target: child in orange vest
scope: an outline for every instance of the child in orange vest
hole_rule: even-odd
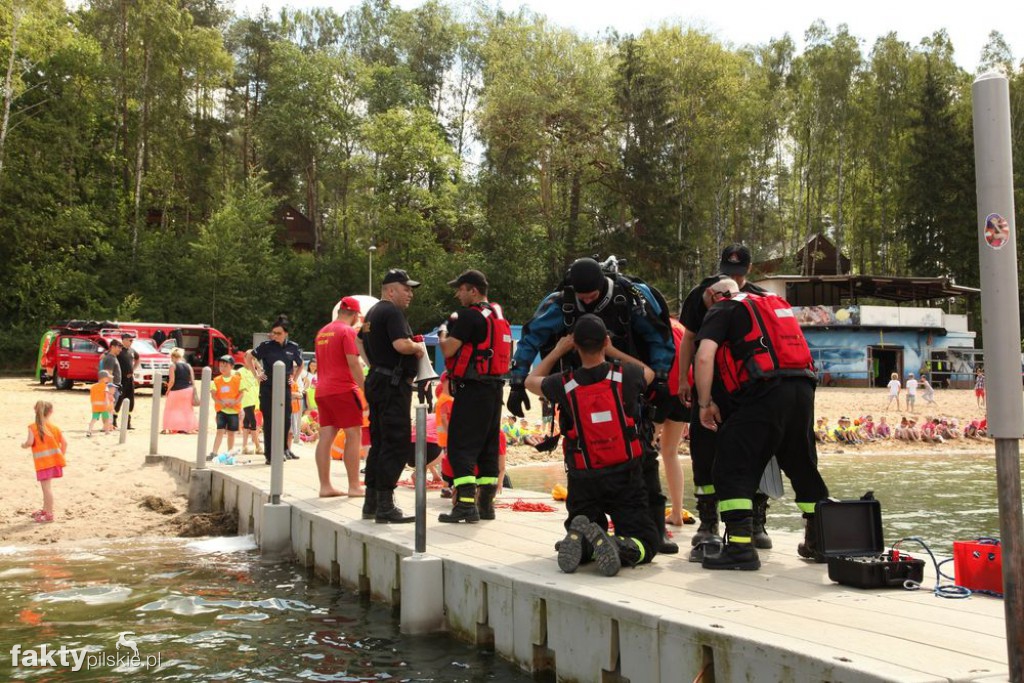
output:
[[[113,430],[111,416],[112,412],[114,387],[110,383],[110,375],[108,371],[103,370],[98,372],[98,381],[90,387],[91,419],[88,427],[86,436],[91,438],[94,425],[98,419],[101,423],[105,433]]]
[[[216,424],[217,430],[212,452],[208,454],[207,460],[211,461],[217,457],[222,440],[226,433],[227,439],[227,447],[229,452],[234,449],[235,436],[239,429],[239,415],[242,399],[241,375],[234,372],[234,359],[226,354],[219,359],[219,365],[220,375],[214,379],[211,388],[216,414]]]
[[[32,449],[37,479],[40,483],[43,495],[43,508],[33,513],[32,518],[37,522],[52,522],[54,505],[51,484],[51,479],[62,477],[63,466],[66,466],[65,455],[67,448],[67,443],[60,429],[49,422],[53,411],[52,403],[39,400],[34,406],[35,420],[28,427],[28,436],[22,447]]]

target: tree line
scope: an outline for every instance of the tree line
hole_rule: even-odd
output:
[[[0,126],[0,313],[9,333],[0,337],[4,367],[26,367],[42,330],[60,318],[164,320],[213,323],[243,344],[282,311],[293,317],[297,341],[307,344],[341,294],[366,292],[370,258],[377,282],[387,267],[403,267],[423,283],[409,312],[415,329],[430,329],[455,305],[445,282],[470,265],[486,272],[509,317],[522,323],[577,256],[615,253],[675,303],[698,278],[714,269],[722,244],[740,240],[752,246],[756,260],[782,257],[786,273],[808,267],[794,256],[813,234],[828,234],[861,274],[947,276],[964,285],[979,285],[970,88],[974,75],[957,65],[949,36],[940,31],[913,44],[891,32],[869,46],[842,26],[812,23],[799,53],[790,35],[738,48],[700,30],[669,24],[634,35],[583,36],[526,10],[469,9],[432,0],[408,12],[384,0],[368,0],[344,13],[321,9],[235,17],[221,0],[90,0],[69,10],[62,0],[11,0],[0,5],[0,62],[4,87]],[[1015,157],[1024,152],[1024,70],[995,31],[978,59],[978,72],[999,69],[1011,79]],[[297,252],[281,237],[280,210],[291,204],[312,221],[313,249]]]

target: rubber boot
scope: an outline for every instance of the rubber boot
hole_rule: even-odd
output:
[[[700,524],[691,541],[692,548],[688,561],[697,563],[702,562],[705,552],[714,553],[718,552],[723,542],[718,532],[719,522],[717,507],[717,498],[713,495],[697,495],[697,507]]]
[[[468,523],[477,523],[481,518],[477,508],[476,496],[477,486],[473,484],[464,484],[457,487],[455,493],[455,503],[450,512],[440,514],[438,518],[440,522],[453,523],[464,521]]]
[[[766,515],[769,505],[768,500],[768,496],[758,491],[753,498],[753,528],[752,541],[755,548],[760,549],[771,549],[773,546],[772,541],[765,529],[766,523]]]
[[[804,540],[798,546],[798,555],[803,558],[812,560],[817,563],[825,563],[827,560],[823,553],[818,549],[817,526],[816,514],[805,514],[805,531]]]
[[[621,536],[615,536],[613,540],[617,546],[621,566],[635,567],[641,560],[643,556],[637,540]]]
[[[412,516],[405,516],[402,510],[395,505],[394,498],[394,489],[383,490],[377,489],[377,504],[376,509],[375,522],[379,524],[400,523],[412,523],[416,518]]]
[[[606,576],[613,576],[617,574],[621,566],[621,562],[619,556],[618,545],[612,541],[603,528],[582,515],[578,515],[571,521],[571,527],[583,534],[593,551],[593,560],[598,566],[599,571]]]
[[[495,516],[494,500],[497,490],[497,485],[481,485],[477,487],[477,506],[480,520],[494,520]]]
[[[365,495],[362,510],[362,519],[367,520],[376,519],[377,501],[376,490],[368,487],[365,490]]]
[[[679,545],[671,539],[666,527],[666,518],[664,514],[664,502],[659,502],[657,509],[653,511],[652,515],[661,540],[658,549],[658,553],[665,554],[679,554]]]
[[[704,569],[720,570],[724,569],[733,570],[756,570],[760,568],[760,562],[757,552],[752,543],[752,519],[748,517],[742,520],[734,522],[728,522],[726,526],[726,541],[718,553],[705,553],[701,564]]]

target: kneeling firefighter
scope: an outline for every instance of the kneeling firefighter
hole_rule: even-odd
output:
[[[639,279],[619,273],[620,262],[613,255],[600,264],[594,258],[582,258],[572,263],[561,286],[543,299],[531,319],[524,327],[514,356],[507,407],[516,416],[522,417],[530,405],[524,385],[524,381],[536,356],[547,357],[559,339],[573,332],[581,315],[591,314],[602,320],[614,348],[648,365],[655,373],[641,407],[638,419],[638,436],[643,449],[642,470],[648,496],[648,511],[661,536],[660,552],[677,553],[679,547],[668,538],[665,528],[665,501],[658,475],[658,453],[653,444],[653,424],[649,409],[649,403],[674,400],[669,394],[667,378],[676,356],[666,302],[658,290]],[[568,353],[561,360],[561,370],[580,366],[578,353]]]
[[[566,536],[557,546],[559,567],[566,573],[573,573],[581,563],[593,560],[604,575],[614,576],[623,564],[630,566],[650,562],[656,554],[661,540],[658,530],[648,513],[648,498],[642,469],[643,449],[640,443],[637,427],[640,398],[655,374],[651,369],[611,345],[605,325],[598,316],[585,314],[577,321],[572,335],[563,337],[526,379],[525,386],[530,392],[544,397],[559,407],[568,484]],[[558,361],[573,350],[579,355],[580,367],[550,375]],[[615,537],[608,536],[608,515],[615,526]]]
[[[701,424],[718,434],[713,473],[719,513],[726,526],[726,542],[719,553],[704,552],[703,568],[756,570],[761,566],[753,541],[753,498],[763,471],[773,454],[792,483],[798,507],[805,518],[805,541],[798,546],[798,555],[821,562],[822,557],[816,546],[815,504],[828,496],[828,490],[818,470],[813,430],[815,379],[810,351],[790,305],[781,296],[740,293],[735,280],[723,279],[710,286],[712,304],[697,335],[695,379]],[[726,421],[711,394],[712,381],[717,376],[727,391],[731,405]]]

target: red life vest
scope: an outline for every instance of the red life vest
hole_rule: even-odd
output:
[[[685,328],[677,319],[671,318],[670,320],[675,350],[676,351],[673,362],[669,372],[667,381],[670,395],[674,396],[678,395],[679,381],[679,364],[682,342],[685,332]]]
[[[480,302],[469,306],[480,311],[484,318],[487,326],[486,338],[478,344],[463,343],[456,353],[445,361],[446,368],[452,377],[459,378],[500,377],[510,370],[512,355],[512,337],[510,324],[503,316],[500,306],[489,302]]]
[[[741,293],[733,296],[731,300],[745,306],[751,321],[751,330],[739,344],[723,343],[716,352],[716,366],[726,390],[730,393],[738,392],[752,382],[777,377],[803,377],[814,379],[813,360],[804,336],[790,305],[784,298],[773,294],[763,295]]]
[[[581,385],[575,381],[572,370],[563,375],[563,386],[572,417],[572,426],[566,433],[563,442],[563,450],[567,465],[576,470],[594,470],[622,464],[641,456],[642,450],[633,418],[626,413],[623,395],[622,368],[619,363],[611,363],[606,378],[593,384]]]

